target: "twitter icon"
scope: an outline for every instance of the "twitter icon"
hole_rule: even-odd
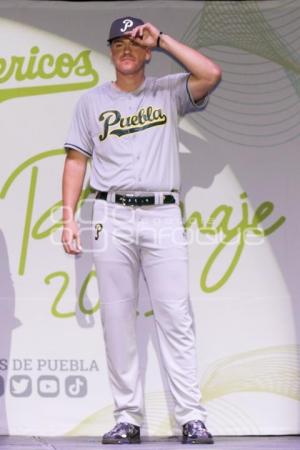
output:
[[[11,377],[10,382],[10,391],[12,396],[17,397],[27,397],[31,395],[32,391],[32,382],[30,377],[26,375],[16,375]]]

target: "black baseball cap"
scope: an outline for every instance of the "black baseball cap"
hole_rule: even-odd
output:
[[[127,16],[125,17],[119,18],[112,22],[109,34],[108,43],[110,43],[115,39],[116,39],[125,35],[136,27],[144,24],[143,20],[133,17]]]

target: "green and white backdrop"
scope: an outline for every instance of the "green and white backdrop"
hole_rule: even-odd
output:
[[[213,434],[287,434],[300,432],[299,345],[299,286],[300,96],[300,3],[296,0],[276,1],[210,1],[62,2],[1,0],[0,5],[0,131],[1,153],[0,180],[0,324],[0,430],[1,434],[100,435],[113,424],[111,391],[108,382],[100,320],[101,300],[98,296],[87,228],[91,210],[88,174],[78,215],[85,250],[82,256],[75,258],[65,255],[60,244],[61,222],[61,178],[64,159],[63,145],[75,103],[84,91],[115,77],[106,41],[110,21],[122,15],[136,15],[211,57],[223,67],[223,80],[211,97],[206,112],[187,116],[180,124],[180,155],[183,181],[182,194],[190,254],[190,295],[196,323],[199,377],[204,403],[209,413],[208,424]],[[137,321],[142,374],[145,388],[146,410],[144,434],[162,435],[176,432],[170,397],[158,351],[151,308],[141,279],[140,300]],[[180,70],[171,58],[155,50],[147,70],[150,75],[161,75]]]

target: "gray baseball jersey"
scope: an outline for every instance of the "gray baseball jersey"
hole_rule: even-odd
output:
[[[85,93],[78,101],[71,124],[67,140],[64,147],[77,150],[93,160],[90,183],[93,188],[99,191],[119,190],[128,191],[168,191],[180,189],[180,176],[178,146],[179,140],[177,123],[179,118],[187,113],[202,109],[207,105],[207,96],[199,103],[194,103],[188,90],[188,73],[180,73],[159,78],[147,77],[142,85],[135,92],[124,92],[120,90],[112,83],[108,82]]]

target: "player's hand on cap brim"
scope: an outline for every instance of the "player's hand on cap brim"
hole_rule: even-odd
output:
[[[145,23],[147,24],[140,25],[136,27],[132,30],[130,32],[126,33],[130,38],[138,43],[142,46],[151,48],[155,48],[157,44],[157,39],[159,35],[159,31],[156,27],[149,23]]]

